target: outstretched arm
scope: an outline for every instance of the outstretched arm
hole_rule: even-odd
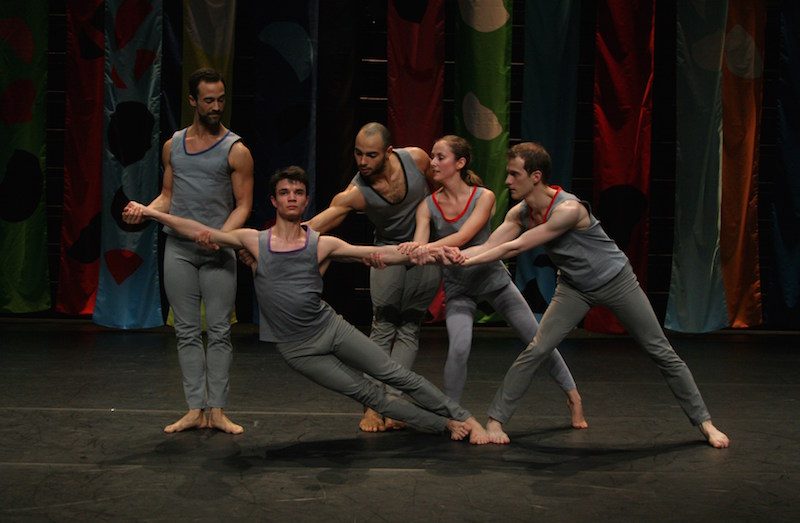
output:
[[[360,191],[356,186],[351,184],[343,191],[337,194],[333,199],[329,207],[306,222],[305,224],[314,230],[323,233],[328,231],[339,225],[351,211],[362,211],[366,208],[366,203]]]
[[[461,265],[468,266],[509,258],[544,244],[562,235],[577,226],[585,210],[582,205],[568,205],[568,202],[558,207],[551,215],[549,220],[528,230],[515,239],[501,243],[477,253],[470,253],[471,249],[467,249],[464,253],[468,258]]]
[[[469,257],[474,257],[481,253],[492,249],[500,245],[513,240],[519,236],[522,231],[522,225],[519,220],[519,204],[508,211],[504,220],[498,228],[493,231],[487,241],[480,245],[477,245],[464,250],[463,254]]]
[[[319,260],[321,265],[324,261],[355,262],[363,262],[369,259],[374,255],[378,255],[383,265],[399,265],[412,263],[408,255],[400,253],[394,245],[381,246],[359,245],[353,245],[333,236],[326,235],[322,235],[319,240],[318,251]]]
[[[202,237],[219,246],[237,248],[245,248],[257,258],[258,254],[258,231],[251,229],[237,229],[227,232],[211,228],[193,220],[172,215],[141,204],[137,202],[130,201],[123,210],[123,220],[135,215],[139,215],[146,219],[151,219],[168,226],[182,235],[193,240]]]

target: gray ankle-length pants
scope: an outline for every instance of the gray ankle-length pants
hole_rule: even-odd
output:
[[[445,395],[429,381],[392,360],[367,337],[337,314],[327,326],[310,338],[301,341],[276,343],[277,349],[290,367],[320,385],[351,398],[387,417],[405,422],[417,428],[432,432],[444,432],[448,418],[463,422],[472,415]],[[364,373],[405,393],[416,401],[420,407],[400,397],[386,394],[381,386],[364,376]]]
[[[232,349],[230,330],[236,295],[236,258],[233,250],[208,251],[191,241],[167,236],[164,259],[164,287],[173,312],[179,362],[182,372],[185,397],[190,409],[204,409],[208,407],[226,408],[229,387],[229,371],[232,359]],[[203,350],[201,300],[204,304],[207,336],[207,349]]]
[[[587,292],[579,291],[559,279],[554,295],[539,325],[539,329],[533,340],[517,358],[508,371],[489,408],[488,416],[504,424],[510,419],[530,385],[535,370],[554,349],[584,317],[593,305],[603,305],[615,315],[630,334],[644,349],[656,364],[683,410],[693,424],[697,425],[711,418],[689,368],[676,353],[666,337],[647,297],[639,285],[629,263],[609,282],[595,290]]]
[[[408,369],[412,368],[418,351],[421,325],[425,318],[426,312],[438,290],[441,279],[441,268],[435,265],[413,266],[396,265],[380,269],[370,268],[370,292],[373,309],[373,318],[370,337],[378,347],[393,360]]]
[[[487,301],[515,332],[526,345],[534,338],[538,328],[538,323],[528,304],[513,282],[509,281],[507,285],[500,289],[475,298],[462,295],[447,297],[445,312],[449,344],[448,353],[444,371],[443,385],[445,393],[456,401],[460,401],[467,376],[467,364],[471,348],[475,310],[478,301]],[[554,349],[544,363],[545,368],[563,391],[567,392],[576,389],[574,378],[558,350]]]

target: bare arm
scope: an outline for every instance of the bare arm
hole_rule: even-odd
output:
[[[148,205],[149,208],[166,213],[170,211],[173,185],[173,171],[170,163],[171,139],[164,144],[162,151],[162,159],[164,170],[161,193]],[[126,223],[135,224],[142,223],[145,217],[141,214],[144,206],[138,205],[131,208],[129,212],[123,214],[123,219]]]
[[[229,152],[228,163],[232,170],[231,179],[235,203],[235,207],[222,226],[221,231],[229,231],[240,228],[244,225],[251,212],[253,200],[253,174],[254,168],[252,156],[248,148],[241,142],[236,142]]]
[[[426,201],[424,198],[417,207],[415,215],[415,231],[413,241],[418,244],[427,244],[430,238],[430,225],[431,215]]]
[[[340,224],[351,211],[363,211],[366,207],[366,203],[361,192],[356,186],[351,184],[343,191],[337,194],[333,199],[329,207],[306,222],[309,227],[321,233],[327,232]]]
[[[562,235],[578,225],[582,217],[586,212],[584,207],[578,202],[566,202],[553,211],[548,221],[525,232],[515,239],[501,243],[484,250],[477,254],[470,254],[470,248],[463,253],[469,258],[462,265],[467,266],[474,265],[512,257],[546,243]]]
[[[519,204],[509,210],[502,224],[496,229],[492,233],[485,243],[468,248],[463,251],[466,256],[473,257],[497,246],[510,241],[518,237],[522,231],[522,225],[519,220]]]
[[[495,197],[493,192],[487,189],[483,193],[476,204],[474,211],[461,228],[457,232],[435,241],[427,245],[432,248],[446,246],[460,247],[470,240],[481,230],[491,217],[495,203]]]
[[[374,254],[379,255],[384,265],[399,265],[411,263],[409,257],[399,252],[394,245],[379,246],[363,245],[353,245],[333,236],[325,235],[321,235],[319,240],[318,253],[320,264],[327,260],[343,262],[355,262],[360,263],[369,258]]]
[[[245,248],[258,259],[258,231],[254,229],[236,229],[232,231],[223,231],[209,227],[194,220],[180,217],[159,211],[149,206],[145,207],[141,203],[130,201],[123,210],[124,219],[138,212],[143,218],[151,219],[168,226],[180,234],[191,239],[195,239],[202,235],[205,236],[210,235],[210,241],[222,247]]]

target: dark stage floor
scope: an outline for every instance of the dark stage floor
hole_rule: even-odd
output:
[[[229,416],[246,428],[239,437],[205,430],[165,436],[161,428],[183,414],[184,404],[172,331],[166,328],[139,332],[109,331],[84,322],[55,322],[0,319],[2,418],[0,429],[0,521],[541,521],[797,521],[800,514],[800,333],[722,333],[700,336],[670,336],[693,372],[718,427],[732,438],[729,450],[714,450],[688,423],[651,361],[626,337],[595,337],[578,330],[560,348],[578,383],[590,428],[582,431],[570,429],[565,399],[548,376],[538,374],[523,406],[507,426],[512,444],[476,446],[410,430],[377,434],[359,433],[360,405],[319,387],[289,369],[273,349],[258,343],[253,325],[236,325]],[[521,346],[505,329],[478,329],[463,404],[485,422],[485,411],[501,378]],[[446,351],[446,335],[441,327],[426,328],[415,369],[439,385]]]

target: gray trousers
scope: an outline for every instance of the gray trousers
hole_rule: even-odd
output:
[[[683,410],[693,424],[697,425],[711,418],[689,368],[676,353],[664,334],[650,303],[640,286],[629,263],[608,283],[595,290],[587,292],[579,291],[559,279],[554,295],[542,319],[537,333],[530,344],[517,358],[508,371],[489,408],[488,416],[504,424],[510,419],[530,385],[535,370],[554,349],[584,317],[593,305],[603,305],[615,315],[630,334],[645,350],[656,364]]]
[[[337,314],[328,325],[309,339],[293,342],[283,342],[276,344],[277,349],[290,367],[320,385],[349,397],[387,417],[405,422],[417,428],[432,432],[443,432],[448,418],[463,422],[472,415],[445,395],[429,381],[392,360],[367,337]],[[400,397],[386,394],[381,386],[364,376],[364,373],[409,395],[419,406]]]
[[[373,318],[370,337],[379,348],[402,366],[408,369],[412,367],[418,351],[420,330],[428,308],[438,290],[441,279],[441,269],[436,265],[414,266],[397,265],[381,269],[370,269],[370,291],[373,308]]]
[[[514,284],[510,280],[507,285],[500,289],[480,296],[476,299],[465,295],[447,296],[445,311],[449,345],[443,380],[445,393],[456,401],[460,401],[467,375],[467,364],[471,348],[474,319],[477,301],[487,301],[505,320],[526,345],[534,338],[538,328],[538,323],[527,302]],[[554,349],[544,361],[544,367],[564,392],[577,389],[572,375],[558,350]]]
[[[230,336],[230,326],[235,304],[236,288],[236,258],[233,250],[206,251],[192,241],[167,236],[164,263],[164,283],[166,294],[173,311],[179,363],[182,371],[185,398],[190,409],[204,409],[208,407],[226,408],[229,386],[229,373],[232,357],[232,346]],[[205,351],[202,336],[201,300],[204,305],[207,336],[207,348]]]

